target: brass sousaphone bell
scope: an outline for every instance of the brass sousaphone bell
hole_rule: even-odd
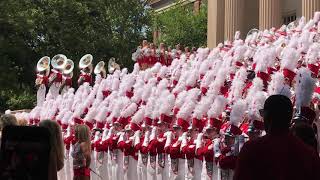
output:
[[[94,72],[94,74],[99,75],[97,74],[101,74],[101,77],[104,78],[106,77],[105,62],[104,61],[100,61],[95,67]]]
[[[79,68],[82,70],[86,69],[87,68],[88,68],[90,72],[86,72],[88,73],[92,73],[92,66],[93,56],[91,54],[87,54],[85,55],[80,59],[79,64]]]
[[[68,75],[72,77],[73,76],[74,62],[72,60],[68,59],[67,60],[66,65],[64,70],[63,73],[63,74]]]
[[[64,70],[65,66],[67,62],[67,57],[65,55],[61,54],[58,54],[54,56],[51,61],[51,64],[54,69],[63,70]]]
[[[37,63],[37,71],[40,72],[46,71],[45,74],[47,76],[49,75],[50,71],[50,57],[46,56],[42,57]]]
[[[249,37],[256,36],[257,36],[258,39],[259,31],[259,30],[254,28],[252,29],[247,33],[246,38],[247,40]]]
[[[118,65],[115,61],[115,58],[112,57],[108,62],[108,71],[111,75],[115,70],[120,70],[120,68],[119,63]]]

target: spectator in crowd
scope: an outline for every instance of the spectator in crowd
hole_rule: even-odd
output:
[[[317,139],[313,129],[312,126],[311,126],[302,120],[297,120],[291,128],[291,130],[292,134],[296,136],[300,139],[306,144],[313,148],[314,150],[318,152],[318,148]]]
[[[18,126],[27,126],[28,125],[28,121],[26,119],[20,118],[22,119],[17,119],[17,122]]]
[[[312,148],[305,144],[298,138],[289,132],[290,123],[292,118],[293,108],[290,99],[281,95],[271,95],[265,102],[264,107],[261,111],[261,115],[263,116],[266,131],[266,135],[255,140],[247,142],[243,147],[239,155],[234,177],[234,180],[272,180],[280,179],[283,180],[320,179],[320,159],[316,151]]]
[[[16,117],[10,114],[5,114],[1,116],[0,119],[0,143],[1,141],[2,131],[4,128],[4,127],[12,125],[10,126],[14,126],[18,124],[17,121]]]
[[[59,125],[56,121],[48,120],[42,120],[39,125],[40,127],[44,127],[48,129],[50,134],[50,141],[51,149],[49,157],[48,174],[48,180],[57,180],[57,172],[63,168],[64,164],[64,145],[63,143],[61,129]]]
[[[73,162],[74,180],[90,180],[90,172],[91,154],[90,133],[89,127],[86,125],[77,125],[75,128],[75,133],[76,143],[74,146],[73,153],[72,151]]]

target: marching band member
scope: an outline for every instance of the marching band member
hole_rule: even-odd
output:
[[[306,68],[300,68],[297,73],[296,79],[295,90],[295,100],[296,114],[296,118],[293,119],[296,120],[303,120],[315,129],[315,134],[317,134],[317,128],[314,122],[316,118],[316,112],[312,109],[314,109],[311,101],[312,101],[312,94],[314,93],[315,85],[315,79],[313,78],[310,70]]]
[[[46,92],[46,88],[48,85],[49,81],[48,76],[50,72],[50,58],[47,56],[45,56],[40,59],[37,64],[37,77],[35,83],[38,90],[37,91],[37,106],[41,106],[45,100]]]
[[[120,149],[124,152],[124,160],[123,158],[124,164],[124,179],[128,180],[129,179],[138,177],[137,172],[137,165],[138,155],[134,146],[136,138],[134,137],[138,136],[139,131],[140,127],[136,123],[132,122],[132,123],[126,125],[125,130],[125,139],[121,141],[119,141],[118,145]]]
[[[239,100],[232,106],[232,110],[230,114],[230,122],[228,126],[225,130],[223,138],[220,144],[220,148],[221,152],[220,156],[218,158],[218,168],[219,166],[218,175],[218,179],[225,180],[229,180],[233,179],[233,168],[234,170],[236,164],[237,156],[239,152],[238,136],[242,134],[241,130],[239,128],[240,123],[243,119],[246,108],[246,102],[243,100]]]
[[[193,119],[192,124],[188,129],[188,133],[186,139],[183,139],[181,146],[182,150],[182,153],[186,155],[187,162],[186,177],[188,179],[201,179],[202,165],[202,155],[198,155],[196,152],[196,144],[198,140],[197,138],[199,134],[199,132],[201,132],[203,128],[203,122],[204,121],[200,120]]]
[[[159,108],[159,115],[160,113],[159,121],[155,123],[156,127],[156,137],[152,140],[150,141],[149,148],[153,153],[157,155],[157,173],[158,179],[168,179],[169,177],[169,171],[168,156],[165,152],[167,147],[165,146],[169,132],[165,131],[168,130],[171,123],[173,119],[172,118],[172,110],[174,105],[175,99],[174,95],[169,92],[168,90],[163,90],[160,96],[160,103],[162,104]]]
[[[292,94],[290,87],[286,82],[285,76],[280,72],[276,72],[271,76],[271,80],[268,87],[268,95],[272,95],[279,94],[287,96],[289,98],[291,98]]]
[[[48,95],[50,94],[51,95],[46,97],[48,98],[50,97],[52,98],[56,98],[59,94],[62,82],[62,72],[64,69],[67,62],[67,58],[66,56],[62,54],[58,54],[53,57],[51,61],[51,64],[53,68],[51,71],[49,78],[49,83],[50,87],[49,90]]]
[[[218,168],[214,160],[220,155],[220,148],[216,145],[220,143],[220,141],[219,132],[222,125],[222,121],[220,117],[226,106],[228,102],[226,98],[221,95],[220,95],[215,98],[215,99],[207,113],[208,117],[205,128],[203,141],[201,142],[199,138],[199,140],[196,148],[199,155],[203,155],[204,157],[205,164],[204,179],[214,179],[212,180],[218,179]]]
[[[296,49],[292,47],[288,46],[289,47],[284,48],[282,53],[281,68],[281,69],[289,86],[292,86],[293,83],[292,83],[296,75],[295,71],[298,63],[299,57]]]
[[[148,155],[148,151],[149,139],[152,122],[151,118],[145,117],[143,124],[141,125],[142,129],[140,140],[141,144],[136,148],[139,149],[139,156],[137,168],[138,174],[138,180],[147,180],[147,173]]]
[[[133,122],[131,117],[132,117],[137,110],[137,104],[133,103],[126,108],[121,112],[121,117],[125,118],[128,118],[128,120],[124,121],[120,118],[118,121],[123,125],[125,131],[123,141],[119,140],[118,144],[118,148],[123,152],[124,157],[123,164],[125,179],[136,178],[137,178],[137,165],[138,155],[136,151],[134,145],[135,141],[135,137],[139,134],[134,133],[139,130],[140,130],[140,126],[134,121]]]
[[[74,65],[73,61],[69,59],[67,59],[66,65],[64,70],[63,71],[62,78],[63,80],[61,89],[61,93],[63,96],[63,94],[68,92],[69,88],[73,87],[72,86],[72,81]]]
[[[94,71],[95,76],[96,74],[95,80],[95,84],[100,84],[101,80],[106,78],[105,62],[103,61],[101,61],[95,66]]]
[[[171,170],[172,174],[170,178],[176,179],[178,180],[185,179],[186,175],[186,163],[185,154],[183,154],[181,150],[182,150],[181,145],[183,139],[184,141],[187,137],[187,131],[190,123],[189,122],[190,117],[192,112],[195,107],[198,96],[200,92],[199,89],[194,88],[196,89],[189,90],[193,92],[188,96],[189,101],[186,101],[182,106],[177,115],[177,119],[174,125],[173,126],[173,139],[169,149],[169,151],[171,162]]]
[[[163,66],[167,66],[167,63],[168,59],[167,54],[164,43],[160,43],[159,47],[160,55],[159,61]]]
[[[188,129],[188,136],[186,141],[183,141],[181,146],[182,148],[182,152],[186,155],[188,168],[187,166],[187,178],[190,179],[201,179],[203,163],[203,154],[201,153],[197,153],[197,144],[198,142],[198,147],[200,147],[200,142],[202,143],[202,132],[206,122],[207,122],[207,112],[209,109],[212,102],[212,97],[210,96],[203,96],[200,101],[197,105],[192,115],[192,122]]]
[[[79,86],[86,82],[90,84],[92,83],[92,75],[91,75],[93,67],[92,66],[93,56],[90,54],[86,54],[81,58],[79,62],[80,74],[78,80],[78,84]]]
[[[111,127],[106,126],[103,131],[102,136],[99,147],[100,147],[99,152],[102,157],[101,165],[98,169],[98,174],[106,180],[112,180],[110,171],[111,169],[111,165],[109,156],[107,143],[109,132],[111,128]]]
[[[175,58],[180,59],[180,58],[182,54],[181,45],[179,44],[178,43],[175,47],[175,51],[176,55],[175,53]]]
[[[182,180],[185,179],[185,153],[184,155],[181,151],[181,145],[182,139],[186,138],[186,133],[183,132],[182,124],[178,124],[178,122],[175,122],[174,126],[173,124],[172,140],[171,144],[169,148],[168,152],[170,155],[171,168],[170,175],[170,179],[178,180]]]

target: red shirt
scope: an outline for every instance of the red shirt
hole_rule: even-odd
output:
[[[317,153],[312,149],[306,145],[299,139],[290,134],[285,133],[281,135],[268,135],[248,142],[243,146],[238,158],[238,160],[235,172],[234,180],[300,180],[305,179],[312,180],[316,180],[320,179],[320,159]]]

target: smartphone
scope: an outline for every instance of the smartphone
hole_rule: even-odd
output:
[[[7,126],[3,129],[1,143],[0,168],[0,179],[3,180],[9,179],[16,180],[34,180],[41,179],[43,180],[48,179],[48,169],[50,148],[50,136],[49,131],[45,128],[41,127],[19,126]]]

